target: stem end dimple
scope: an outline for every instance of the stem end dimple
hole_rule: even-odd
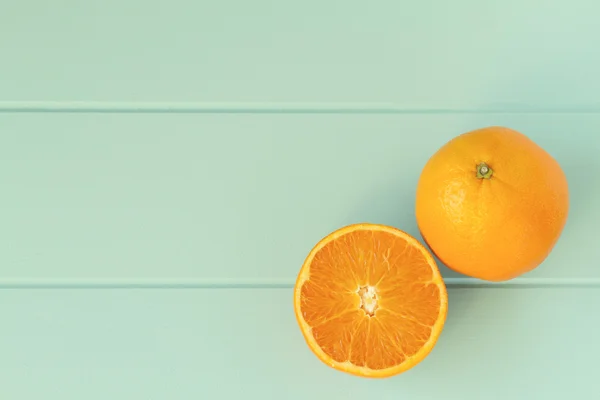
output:
[[[493,171],[491,167],[484,162],[482,162],[477,165],[476,170],[476,177],[480,179],[489,179],[493,176]]]

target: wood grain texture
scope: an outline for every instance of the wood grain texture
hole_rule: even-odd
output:
[[[364,380],[337,372],[320,363],[307,348],[296,325],[291,304],[292,290],[248,290],[0,290],[0,314],[3,320],[0,332],[0,379],[4,398],[25,400],[47,398],[103,400],[108,398],[121,399],[215,398],[231,400],[244,398],[339,399],[376,397],[382,400],[404,398],[415,400],[437,398],[443,393],[445,398],[467,400],[534,400],[566,398],[593,398],[600,393],[596,368],[600,347],[592,337],[597,327],[596,309],[600,301],[600,289],[451,289],[447,325],[436,347],[426,360],[405,374],[386,380]]]
[[[576,109],[600,106],[600,82],[592,78],[600,68],[600,54],[594,48],[600,29],[596,19],[599,4],[593,0],[522,0],[488,1],[469,0],[377,1],[310,0],[301,2],[258,0],[247,2],[231,0],[217,1],[172,0],[168,1],[112,0],[93,2],[78,0],[41,1],[24,0],[0,3],[0,101],[99,101],[296,102],[389,102],[408,108],[532,108],[543,107]]]
[[[600,127],[600,116],[590,115],[354,115],[248,115],[0,114],[0,170],[2,175],[0,277],[3,282],[17,281],[138,280],[292,284],[306,254],[322,236],[346,224],[365,221],[392,224],[420,238],[414,218],[414,194],[419,172],[429,156],[454,135],[485,125],[501,124],[522,130],[544,147],[563,165],[569,181],[572,198],[570,217],[561,240],[543,266],[526,277],[562,279],[600,278],[595,261],[600,255],[595,236],[599,215],[600,187],[589,178],[600,174],[598,131]],[[444,269],[445,278],[458,276]]]

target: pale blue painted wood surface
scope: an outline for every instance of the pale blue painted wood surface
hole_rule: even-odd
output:
[[[594,79],[600,66],[596,1],[441,1],[401,2],[283,1],[80,1],[0,0],[0,317],[0,398],[10,400],[49,399],[354,399],[575,399],[600,397],[597,377],[600,348],[593,337],[600,324],[596,311],[600,305],[600,252],[595,235],[600,217],[600,157],[600,81]],[[511,126],[526,133],[553,154],[565,169],[573,197],[566,231],[552,254],[539,269],[502,287],[481,285],[441,267],[450,288],[449,319],[439,344],[423,364],[401,376],[383,381],[360,380],[326,368],[308,351],[297,328],[291,307],[291,286],[305,254],[322,235],[347,223],[366,221],[391,223],[419,237],[412,210],[415,184],[424,161],[446,140],[467,130],[494,124]]]
[[[229,0],[212,1],[178,0],[144,2],[137,0],[82,1],[3,0],[0,6],[0,101],[182,101],[211,102],[393,102],[407,108],[552,107],[599,107],[600,82],[594,78],[600,67],[600,53],[595,50],[600,31],[596,16],[598,9],[596,0],[498,0],[482,2],[478,0],[362,1],[322,0],[294,1],[257,0],[251,1]]]
[[[13,280],[109,280],[130,279],[208,282],[249,282],[292,284],[307,252],[322,236],[342,225],[364,221],[390,223],[420,238],[414,216],[414,200],[417,178],[428,157],[454,135],[487,124],[508,125],[523,131],[554,155],[564,168],[569,180],[573,210],[564,234],[545,264],[525,277],[560,278],[600,278],[600,268],[593,267],[600,255],[594,232],[600,219],[600,186],[594,180],[600,173],[599,115],[274,115],[22,114],[0,114],[0,168],[4,173],[4,192],[0,204],[7,212],[0,230],[3,245],[1,277]],[[458,276],[444,269],[446,277]]]
[[[593,333],[598,327],[596,316],[600,293],[598,289],[450,289],[448,324],[434,351],[419,367],[389,380],[364,380],[339,373],[318,362],[306,347],[290,310],[290,289],[172,290],[10,290],[0,292],[0,310],[4,324],[0,332],[0,372],[3,398],[20,399],[102,400],[107,399],[302,399],[360,399],[364,398],[425,400],[440,398],[456,400],[553,399],[592,399],[600,391],[597,366],[600,346]]]

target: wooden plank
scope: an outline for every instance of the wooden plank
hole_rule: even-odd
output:
[[[600,289],[502,289],[451,289],[448,321],[439,342],[427,359],[409,372],[386,380],[364,380],[337,372],[320,363],[305,346],[294,319],[289,290],[0,290],[0,313],[3,327],[0,332],[0,380],[4,397],[23,400],[47,398],[103,400],[109,398],[145,399],[196,398],[240,399],[244,398],[327,399],[369,398],[388,399],[408,398],[416,400],[438,398],[473,400],[592,398],[600,393],[596,367],[600,348],[592,333],[599,327],[595,316],[600,300]]]
[[[476,0],[432,0],[405,2],[386,0],[375,3],[361,1],[311,0],[300,2],[171,0],[167,1],[109,0],[100,2],[23,0],[16,2],[4,1],[0,7],[0,101],[110,101],[272,102],[382,102],[410,108],[599,107],[600,82],[591,78],[600,68],[600,53],[594,50],[592,38],[600,36],[596,17],[597,3],[592,0],[559,1],[513,0],[480,2]]]
[[[306,253],[322,236],[344,225],[364,221],[391,224],[419,237],[414,218],[414,193],[419,172],[429,156],[454,135],[478,127],[495,124],[508,125],[525,132],[555,156],[563,166],[569,179],[572,200],[571,214],[562,238],[544,265],[527,276],[539,278],[600,278],[600,269],[595,266],[600,253],[595,234],[599,217],[600,188],[593,179],[600,174],[599,143],[600,115],[578,115],[321,115],[19,114],[0,114],[0,169],[2,176],[0,240],[0,276],[3,282],[61,280],[174,280],[203,282],[292,284]],[[458,276],[444,269],[445,277]]]

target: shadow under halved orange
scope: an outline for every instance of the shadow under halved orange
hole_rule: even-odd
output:
[[[415,238],[395,228],[378,224],[354,224],[340,229],[323,238],[310,252],[303,265],[295,285],[294,304],[296,318],[308,346],[322,362],[338,370],[364,377],[387,377],[406,371],[420,362],[430,353],[442,330],[447,315],[447,291],[435,261],[429,252]]]

